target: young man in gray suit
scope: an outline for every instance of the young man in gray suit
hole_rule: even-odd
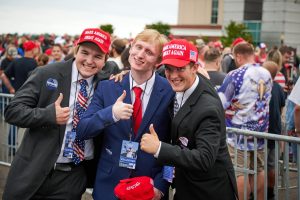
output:
[[[107,33],[97,28],[90,28],[84,30],[79,39],[78,44],[75,50],[75,58],[62,62],[52,64],[36,69],[24,84],[17,92],[15,96],[5,110],[5,118],[8,123],[21,127],[27,128],[21,145],[11,166],[3,196],[3,200],[52,199],[79,200],[87,187],[87,175],[86,170],[87,162],[93,160],[94,156],[94,145],[92,140],[80,141],[76,136],[76,132],[77,124],[90,101],[93,94],[95,85],[97,80],[95,75],[102,69],[107,59],[110,43],[110,35]]]
[[[174,199],[178,200],[187,199],[191,200],[206,199],[217,200],[222,199],[231,200],[236,198],[237,194],[236,183],[233,166],[227,149],[224,111],[218,95],[209,81],[201,75],[197,76],[197,48],[186,40],[172,40],[163,47],[163,61],[160,63],[165,65],[165,69],[166,77],[171,85],[176,94],[173,111],[174,115],[171,126],[171,137],[172,145],[159,141],[155,131],[156,126],[150,125],[150,133],[144,134],[141,141],[141,149],[146,152],[152,154],[156,157],[159,164],[168,165],[175,167],[175,176],[174,185],[176,189]],[[166,177],[168,180],[173,177]]]

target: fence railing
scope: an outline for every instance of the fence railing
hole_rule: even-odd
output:
[[[279,199],[279,191],[281,192],[284,199],[300,199],[300,186],[299,188],[300,180],[299,172],[300,166],[300,159],[298,159],[294,166],[291,167],[291,163],[289,161],[289,144],[293,143],[297,145],[297,155],[300,155],[300,138],[282,135],[278,135],[267,133],[257,132],[238,129],[232,128],[227,128],[227,134],[235,134],[235,138],[237,135],[241,135],[245,136],[244,145],[247,144],[248,137],[249,138],[254,141],[254,149],[257,149],[257,139],[264,139],[264,200],[268,199],[267,195],[268,181],[267,177],[268,171],[267,165],[268,151],[268,140],[274,140],[275,144],[275,183],[274,188],[275,200]],[[241,168],[237,166],[237,150],[238,149],[234,148],[234,160],[233,164],[236,171],[242,172],[244,175],[244,183],[247,183],[248,179],[248,175],[254,175],[254,182],[253,199],[256,200],[257,198],[257,150],[254,150],[254,169],[252,170],[246,167],[246,164]],[[244,198],[242,199],[247,199],[247,184],[244,184]],[[244,163],[249,162],[245,159],[247,159],[247,151],[244,151]],[[291,188],[296,190],[296,194],[291,197]],[[291,179],[290,172],[294,172],[293,176]],[[282,150],[279,146],[283,146]],[[282,151],[282,154],[279,153]]]
[[[300,138],[282,135],[277,135],[265,133],[243,130],[232,128],[227,128],[227,134],[244,135],[246,138],[244,142],[247,143],[247,138],[250,137],[254,142],[254,147],[256,150],[257,144],[257,139],[264,138],[264,147],[265,151],[264,158],[264,174],[265,172],[264,181],[264,199],[267,199],[267,174],[268,170],[267,166],[268,148],[267,140],[275,140],[275,192],[275,200],[279,199],[279,191],[284,199],[300,199],[300,178],[299,174],[300,166],[300,158],[293,166],[289,161],[289,144],[293,143],[297,145],[297,154],[299,158],[300,152]],[[22,134],[17,134],[20,130],[15,126],[7,124],[4,120],[4,111],[5,107],[10,101],[13,95],[0,93],[0,139],[1,143],[0,150],[0,165],[4,165],[9,166],[13,159],[19,144],[22,139]],[[254,179],[254,186],[253,199],[257,200],[257,151],[254,151],[254,169],[252,170],[247,168],[246,165],[242,168],[237,166],[237,151],[235,147],[234,152],[235,157],[233,162],[235,170],[244,173],[244,182],[247,182],[247,175],[253,175]],[[290,190],[296,190],[296,196],[292,196]],[[247,188],[245,183],[244,192],[246,200]],[[293,179],[290,178],[290,172],[294,175]],[[245,150],[244,159],[247,159],[246,152]],[[282,151],[282,156],[280,159],[281,153]]]

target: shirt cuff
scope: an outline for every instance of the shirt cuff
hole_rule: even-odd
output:
[[[114,114],[112,110],[112,115],[114,122],[117,122],[121,119],[117,119]]]
[[[161,146],[161,142],[159,142],[159,147],[157,151],[154,155],[155,158],[158,158],[160,152]]]

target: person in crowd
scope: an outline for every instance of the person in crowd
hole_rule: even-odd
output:
[[[176,189],[174,199],[187,199],[191,200],[206,199],[218,200],[221,199],[236,199],[237,193],[234,171],[228,151],[226,141],[226,131],[224,113],[223,107],[217,93],[208,80],[203,75],[197,75],[198,64],[197,59],[197,48],[186,40],[175,39],[164,45],[163,52],[163,59],[160,65],[165,64],[165,73],[168,80],[176,94],[174,102],[173,113],[174,114],[171,127],[171,138],[172,144],[161,141],[156,132],[160,127],[152,123],[149,128],[149,132],[143,135],[140,145],[142,150],[156,157],[159,164],[173,166],[175,167],[175,174],[174,185]]]
[[[0,77],[2,74],[13,60],[17,58],[18,58],[18,54],[17,49],[14,45],[10,44],[12,45],[8,45],[6,49],[6,52],[4,57],[1,61],[0,68]],[[2,84],[2,93],[9,93],[9,91],[5,86],[5,84]],[[11,81],[10,79],[9,81]]]
[[[34,58],[37,54],[38,52],[38,48],[34,42],[32,41],[28,41],[23,44],[23,47],[25,52],[24,57],[17,59],[13,60],[11,64],[5,70],[3,74],[2,72],[1,78],[3,82],[11,94],[14,94],[23,84],[27,79],[30,72],[36,68],[37,67],[37,63]],[[13,87],[10,83],[9,78],[10,80],[13,76],[14,78],[14,84]]]
[[[294,119],[295,127],[295,131],[294,129],[295,136],[300,137],[300,81],[299,77],[294,87],[291,92],[290,96],[287,98],[295,104]]]
[[[277,47],[274,47],[268,52],[266,61],[272,61],[274,62],[279,66],[279,70],[276,75],[274,79],[274,81],[278,83],[284,90],[285,86],[285,78],[283,74],[281,73],[282,67],[282,55],[278,49]]]
[[[292,66],[290,62],[289,64],[290,59],[292,55],[292,53],[289,47],[285,45],[284,45],[280,47],[279,50],[282,55],[282,67],[280,72],[284,75],[287,87],[288,85],[288,83],[291,78],[291,74],[290,74]]]
[[[197,45],[198,52],[198,56],[199,68],[204,68],[205,64],[203,63],[205,63],[204,59],[204,55],[207,50],[209,50],[210,47],[207,45],[203,43],[202,45],[198,46]]]
[[[255,55],[255,62],[261,65],[265,62],[267,57],[267,53],[266,49],[267,47],[265,43],[260,43],[258,47],[258,51]]]
[[[211,81],[216,89],[220,87],[220,85],[222,85],[224,79],[226,75],[226,74],[220,71],[221,63],[221,54],[219,50],[215,48],[210,48],[209,50],[205,52],[204,57],[205,65],[205,69],[206,69]]]
[[[130,48],[130,44],[129,46],[125,48],[121,55],[121,61],[124,67],[123,70],[130,70],[131,67],[129,61],[128,62]]]
[[[125,40],[116,38],[113,42],[112,41],[110,52],[110,59],[109,57],[108,61],[113,61],[117,64],[119,69],[122,70],[124,69],[124,66],[121,60],[121,55],[125,48],[126,48],[126,44]]]
[[[49,59],[49,56],[47,54],[43,53],[44,54],[40,54],[37,59],[37,62],[38,66],[44,66],[48,63]]]
[[[235,63],[234,58],[231,52],[230,53],[224,54],[221,62],[222,70],[223,72],[227,74],[228,73],[233,70],[237,69],[237,67]],[[231,47],[231,51],[233,51],[233,49],[236,45],[240,43],[244,42],[246,41],[242,38],[241,37],[237,38],[232,42]]]
[[[268,132],[269,116],[269,104],[271,96],[272,80],[270,73],[258,64],[254,64],[254,49],[252,45],[246,42],[241,42],[234,47],[233,54],[236,65],[238,69],[231,71],[226,77],[218,92],[225,110],[226,126],[246,130],[262,132]],[[247,168],[253,169],[254,157],[254,150],[257,150],[257,195],[258,199],[264,199],[264,173],[263,169],[264,165],[264,139],[257,139],[257,149],[254,149],[254,141],[248,138],[246,145],[244,145],[244,135],[239,135],[235,136],[235,134],[228,134],[227,144],[234,163],[234,151],[237,149],[237,167],[244,168],[244,151],[247,151]],[[253,175],[248,175],[248,182],[244,183],[244,175],[241,171],[236,171],[239,199],[243,199],[244,195],[244,185],[248,188],[246,196],[249,196],[254,187],[254,179]]]
[[[162,178],[162,167],[156,163],[155,158],[151,155],[136,149],[137,154],[137,158],[132,160],[122,159],[121,154],[121,150],[127,145],[131,143],[135,144],[140,142],[142,135],[147,132],[150,124],[154,124],[157,128],[158,136],[162,141],[169,141],[169,131],[170,117],[168,114],[168,107],[174,96],[174,94],[167,80],[156,74],[155,71],[156,66],[161,60],[163,44],[167,42],[167,38],[155,30],[150,29],[146,29],[136,36],[131,45],[129,59],[131,69],[129,73],[125,75],[122,81],[117,83],[113,80],[100,82],[91,103],[78,126],[78,134],[80,139],[89,139],[99,135],[103,136],[103,144],[99,161],[93,196],[95,200],[103,199],[110,200],[116,199],[114,193],[114,189],[121,179],[125,179],[133,177],[148,176],[154,180],[155,199],[159,199],[163,196],[167,197],[169,183]]]
[[[269,124],[268,133],[276,134],[280,135],[282,130],[281,125],[281,119],[282,111],[285,105],[285,96],[284,92],[282,88],[277,82],[273,81],[273,85],[271,94],[271,98],[269,106]],[[267,173],[268,181],[268,198],[274,198],[275,173],[275,144],[274,140],[268,140],[268,156],[267,163],[268,175]],[[267,69],[270,73],[273,80],[280,69],[281,66],[276,63],[272,61],[267,61],[263,63],[263,67]]]
[[[99,28],[88,28],[83,31],[79,39],[75,52],[76,57],[65,62],[59,62],[35,69],[25,83],[17,92],[5,110],[5,120],[9,123],[21,127],[27,128],[22,142],[14,159],[10,168],[3,196],[3,200],[10,200],[21,199],[25,200],[34,199],[55,199],[80,200],[82,195],[85,191],[88,183],[87,174],[91,173],[91,177],[95,177],[92,172],[94,153],[94,145],[92,140],[80,140],[77,136],[77,125],[92,97],[95,86],[97,82],[95,75],[101,70],[104,65],[107,58],[110,44],[110,35]],[[72,148],[66,144],[72,139]]]
[[[62,48],[61,44],[54,44],[51,50],[51,54],[52,58],[49,62],[50,63],[60,62],[64,60],[63,48]]]

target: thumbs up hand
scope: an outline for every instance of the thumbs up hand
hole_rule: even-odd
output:
[[[150,133],[145,133],[142,137],[140,144],[141,146],[141,150],[145,151],[146,152],[154,155],[155,154],[156,154],[159,148],[160,142],[157,134],[153,126],[153,124],[151,124],[149,128]]]
[[[129,104],[123,102],[126,96],[126,91],[124,90],[122,94],[116,101],[112,108],[113,115],[118,119],[116,120],[121,120],[119,119],[125,120],[130,119],[131,115],[132,117],[133,109],[133,105]]]
[[[56,119],[56,123],[60,125],[66,124],[68,120],[70,115],[70,111],[69,107],[61,107],[61,105],[60,105],[63,99],[63,95],[61,92],[59,96],[57,99],[54,104],[55,105]]]

